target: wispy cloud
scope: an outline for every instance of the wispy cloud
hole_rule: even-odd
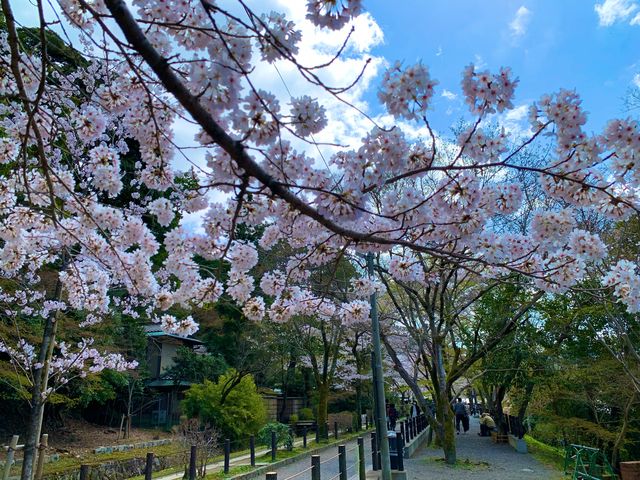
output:
[[[599,18],[599,25],[607,27],[613,25],[614,23],[627,21],[627,20],[632,14],[638,10],[638,3],[634,0],[606,0],[602,3],[596,3],[594,8]],[[636,13],[636,15],[628,22],[632,25],[640,25],[640,13]]]
[[[640,73],[636,73],[634,76],[632,82],[635,87],[640,88]]]
[[[444,89],[441,95],[445,98],[449,100],[453,100],[457,98],[457,95],[454,93],[446,89]]]
[[[515,15],[512,21],[510,22],[509,27],[511,34],[515,37],[521,37],[526,33],[528,25],[530,21],[531,15],[531,11],[524,6],[520,6]]]

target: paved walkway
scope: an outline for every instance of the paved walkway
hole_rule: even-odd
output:
[[[301,460],[276,470],[278,475],[278,480],[311,480],[311,460],[310,456]],[[321,458],[321,480],[336,480],[339,475],[339,468],[337,455],[339,450],[336,445],[323,450],[320,454]],[[347,474],[349,479],[358,479],[357,439],[345,443],[346,450]],[[367,471],[372,469],[371,462],[370,437],[367,433],[365,437],[365,463]]]
[[[434,447],[424,447],[420,450],[410,459],[405,459],[405,466],[408,480],[554,480],[563,478],[562,474],[538,462],[531,454],[519,454],[508,444],[494,444],[489,437],[480,437],[478,419],[471,418],[469,433],[456,435],[458,465],[451,467],[444,464],[442,450]]]
[[[542,464],[529,454],[518,454],[509,444],[494,444],[489,437],[478,437],[479,427],[478,420],[472,417],[470,432],[456,436],[457,452],[459,463],[453,467],[444,465],[442,449],[424,446],[411,459],[405,459],[405,468],[408,480],[555,480],[564,478],[562,474]],[[311,480],[310,457],[307,457],[290,465],[277,469],[278,480]],[[338,459],[334,458],[337,454],[337,446],[321,452],[321,480],[336,480],[338,476]],[[357,478],[357,456],[356,441],[346,443],[348,475],[349,480]],[[371,470],[370,442],[368,436],[365,440],[365,457],[367,470]]]

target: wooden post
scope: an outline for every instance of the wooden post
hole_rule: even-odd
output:
[[[334,423],[334,436],[337,441],[338,438],[338,423],[336,420]]]
[[[277,472],[267,472],[266,475],[266,480],[277,480]]]
[[[364,441],[363,437],[358,437],[357,441],[358,449],[358,453],[359,475],[359,480],[366,480],[366,473],[364,445]]]
[[[397,462],[397,467],[398,471],[404,471],[404,464],[403,460],[404,448],[404,439],[401,433],[396,436]]]
[[[307,448],[307,427],[305,426],[303,426],[303,448]]]
[[[230,439],[225,439],[224,446],[224,473],[227,474],[229,473],[230,463]]]
[[[346,455],[346,445],[338,445],[338,452],[339,458],[338,456],[339,470],[340,480],[347,480],[347,476]]]
[[[45,453],[48,446],[48,434],[42,434],[40,443],[38,447],[38,455],[37,459],[35,476],[35,480],[41,480],[43,472],[43,468],[45,459]]]
[[[153,465],[154,455],[152,452],[148,452],[146,455],[145,477],[145,480],[151,480],[152,478]]]
[[[405,423],[406,422],[402,421],[400,423],[400,433],[403,437],[404,439],[405,435]]]
[[[195,445],[191,445],[190,451],[189,472],[189,480],[195,480],[196,476],[197,454],[197,446]]]
[[[80,470],[80,480],[88,480],[89,478],[90,466],[88,465],[81,465]]]
[[[321,480],[320,465],[320,456],[318,455],[312,455],[311,458],[311,479],[314,480]]]
[[[275,462],[276,458],[277,443],[276,438],[276,432],[272,430],[271,435],[271,458],[272,462]],[[267,478],[269,478],[269,474],[268,472],[267,474]],[[275,472],[270,472],[275,474]]]
[[[376,432],[372,432],[371,435],[371,442],[372,464],[372,469],[375,471],[379,470],[378,462],[377,445],[377,437]]]
[[[3,475],[3,480],[8,480],[10,473],[11,467],[13,463],[14,459],[15,451],[18,445],[19,435],[13,435],[9,446],[7,452],[6,461],[4,470]]]
[[[255,439],[254,435],[250,435],[250,465],[255,468]]]

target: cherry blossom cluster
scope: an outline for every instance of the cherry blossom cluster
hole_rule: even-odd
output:
[[[329,28],[333,30],[337,30],[341,28],[353,18],[359,15],[362,11],[362,4],[361,0],[307,0],[307,7],[308,12],[307,17],[310,20],[317,26]]]
[[[56,88],[46,87],[31,122],[24,105],[12,100],[0,105],[0,127],[6,134],[0,143],[0,162],[11,166],[0,181],[0,272],[6,278],[27,277],[37,283],[38,272],[47,265],[63,265],[61,278],[69,307],[86,312],[92,324],[118,305],[109,292],[123,290],[133,299],[129,311],[157,320],[170,331],[186,335],[196,330],[192,320],[176,318],[169,309],[217,302],[225,294],[253,321],[265,317],[284,322],[300,315],[358,323],[369,313],[362,300],[377,287],[359,278],[340,301],[326,297],[311,287],[312,272],[352,253],[376,253],[387,257],[389,273],[398,281],[427,284],[437,280],[422,259],[430,255],[461,263],[487,277],[502,277],[507,271],[524,275],[545,291],[556,292],[576,285],[607,253],[599,237],[578,227],[576,212],[582,208],[622,220],[640,208],[637,189],[638,125],[630,120],[612,121],[601,135],[589,136],[583,131],[587,116],[576,93],[564,90],[545,96],[531,107],[532,137],[521,143],[498,125],[494,133],[481,122],[488,114],[512,109],[518,81],[507,67],[494,72],[465,68],[461,87],[472,117],[455,142],[445,146],[426,118],[436,82],[426,66],[393,64],[383,76],[378,97],[391,115],[424,129],[420,140],[400,126],[372,122],[361,140],[349,146],[318,145],[313,138],[331,127],[322,98],[344,99],[345,89],[323,84],[324,65],[309,67],[297,58],[304,30],[281,13],[243,10],[242,16],[226,11],[221,2],[134,0],[132,12],[156,53],[164,58],[172,79],[152,71],[128,43],[119,54],[96,44],[94,29],[112,28],[101,17],[113,13],[100,1],[83,8],[78,0],[63,0],[62,11],[93,46],[92,62],[69,73],[52,72]],[[522,168],[517,155],[535,140],[553,143],[553,154],[545,166],[533,169],[551,207],[537,212],[519,235],[496,228],[498,217],[517,216],[522,207],[523,188],[505,178]],[[361,2],[351,0],[307,2],[309,19],[318,27],[340,28],[362,11]],[[310,86],[295,97],[264,90],[263,68],[284,62]],[[40,60],[37,55],[21,55],[23,94],[11,78],[2,83],[3,94],[15,99],[37,93]],[[286,258],[272,271],[256,277],[260,249],[269,251],[281,242],[288,244]],[[180,122],[197,123],[196,146],[181,149],[175,133]],[[264,232],[255,244],[236,239],[239,224]],[[219,278],[202,266],[202,260],[227,262],[229,272]],[[0,41],[3,64],[11,64],[6,35]],[[180,101],[168,88],[177,82],[183,88]],[[175,165],[191,161],[191,171],[179,171]],[[197,219],[195,228],[185,220],[185,212]],[[628,304],[634,301],[634,294],[618,296]],[[123,38],[117,28],[111,38]],[[159,235],[152,224],[164,227]]]
[[[513,108],[513,99],[518,80],[513,78],[510,68],[503,68],[496,74],[492,74],[488,71],[477,72],[475,65],[469,65],[464,69],[462,83],[462,89],[467,103],[471,111],[478,114],[500,112]]]
[[[392,115],[410,120],[415,119],[426,113],[429,106],[429,102],[434,93],[434,88],[438,82],[431,79],[427,68],[420,64],[413,65],[403,69],[400,63],[396,62],[394,66],[386,71],[382,81],[382,86],[378,93],[378,97]]]
[[[127,361],[122,355],[113,353],[102,353],[91,346],[93,341],[89,339],[84,339],[72,347],[64,342],[57,343],[54,355],[49,362],[49,382],[47,390],[43,392],[45,398],[75,377],[85,378],[87,374],[95,374],[107,369],[118,371],[125,371],[137,368],[137,361]],[[44,368],[43,364],[38,361],[37,349],[24,339],[19,339],[15,348],[0,340],[0,352],[9,355],[11,363],[31,381],[35,371]]]
[[[637,272],[637,267],[634,263],[627,260],[619,260],[611,269],[602,280],[603,285],[607,287],[613,287],[615,294],[627,305],[627,310],[631,313],[636,313],[640,312],[640,277]]]

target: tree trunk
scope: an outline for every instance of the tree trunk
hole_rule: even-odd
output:
[[[495,419],[499,432],[503,434],[507,433],[505,428],[506,422],[504,419],[504,415],[502,403],[506,394],[506,388],[503,386],[499,386],[495,391],[494,407],[495,409]]]
[[[329,386],[327,382],[318,385],[318,400],[317,423],[317,428],[319,428],[322,435],[325,435],[329,432],[326,432],[326,424],[328,420],[328,408],[329,390]]]
[[[620,449],[624,441],[628,427],[629,421],[629,417],[630,411],[635,399],[636,394],[631,394],[631,395],[625,406],[623,414],[623,421],[621,429],[616,437],[616,439],[612,449],[611,464],[614,468],[617,468],[617,464],[619,460],[619,455]]]
[[[355,394],[356,416],[356,425],[358,428],[360,431],[363,427],[361,420],[362,410],[362,389],[361,380],[357,380],[355,387]]]
[[[450,465],[454,465],[457,460],[454,426],[454,416],[449,403],[449,399],[446,392],[441,392],[435,397],[437,417],[438,417],[437,426],[435,430],[437,443],[442,449],[444,454],[445,462]]]
[[[32,388],[31,406],[27,425],[26,434],[21,475],[21,480],[32,480],[37,456],[37,449],[41,432],[42,426],[50,366],[50,362],[52,357],[57,328],[57,313],[52,313],[47,317],[38,359],[38,363],[42,364],[42,368],[35,371],[33,387]]]

